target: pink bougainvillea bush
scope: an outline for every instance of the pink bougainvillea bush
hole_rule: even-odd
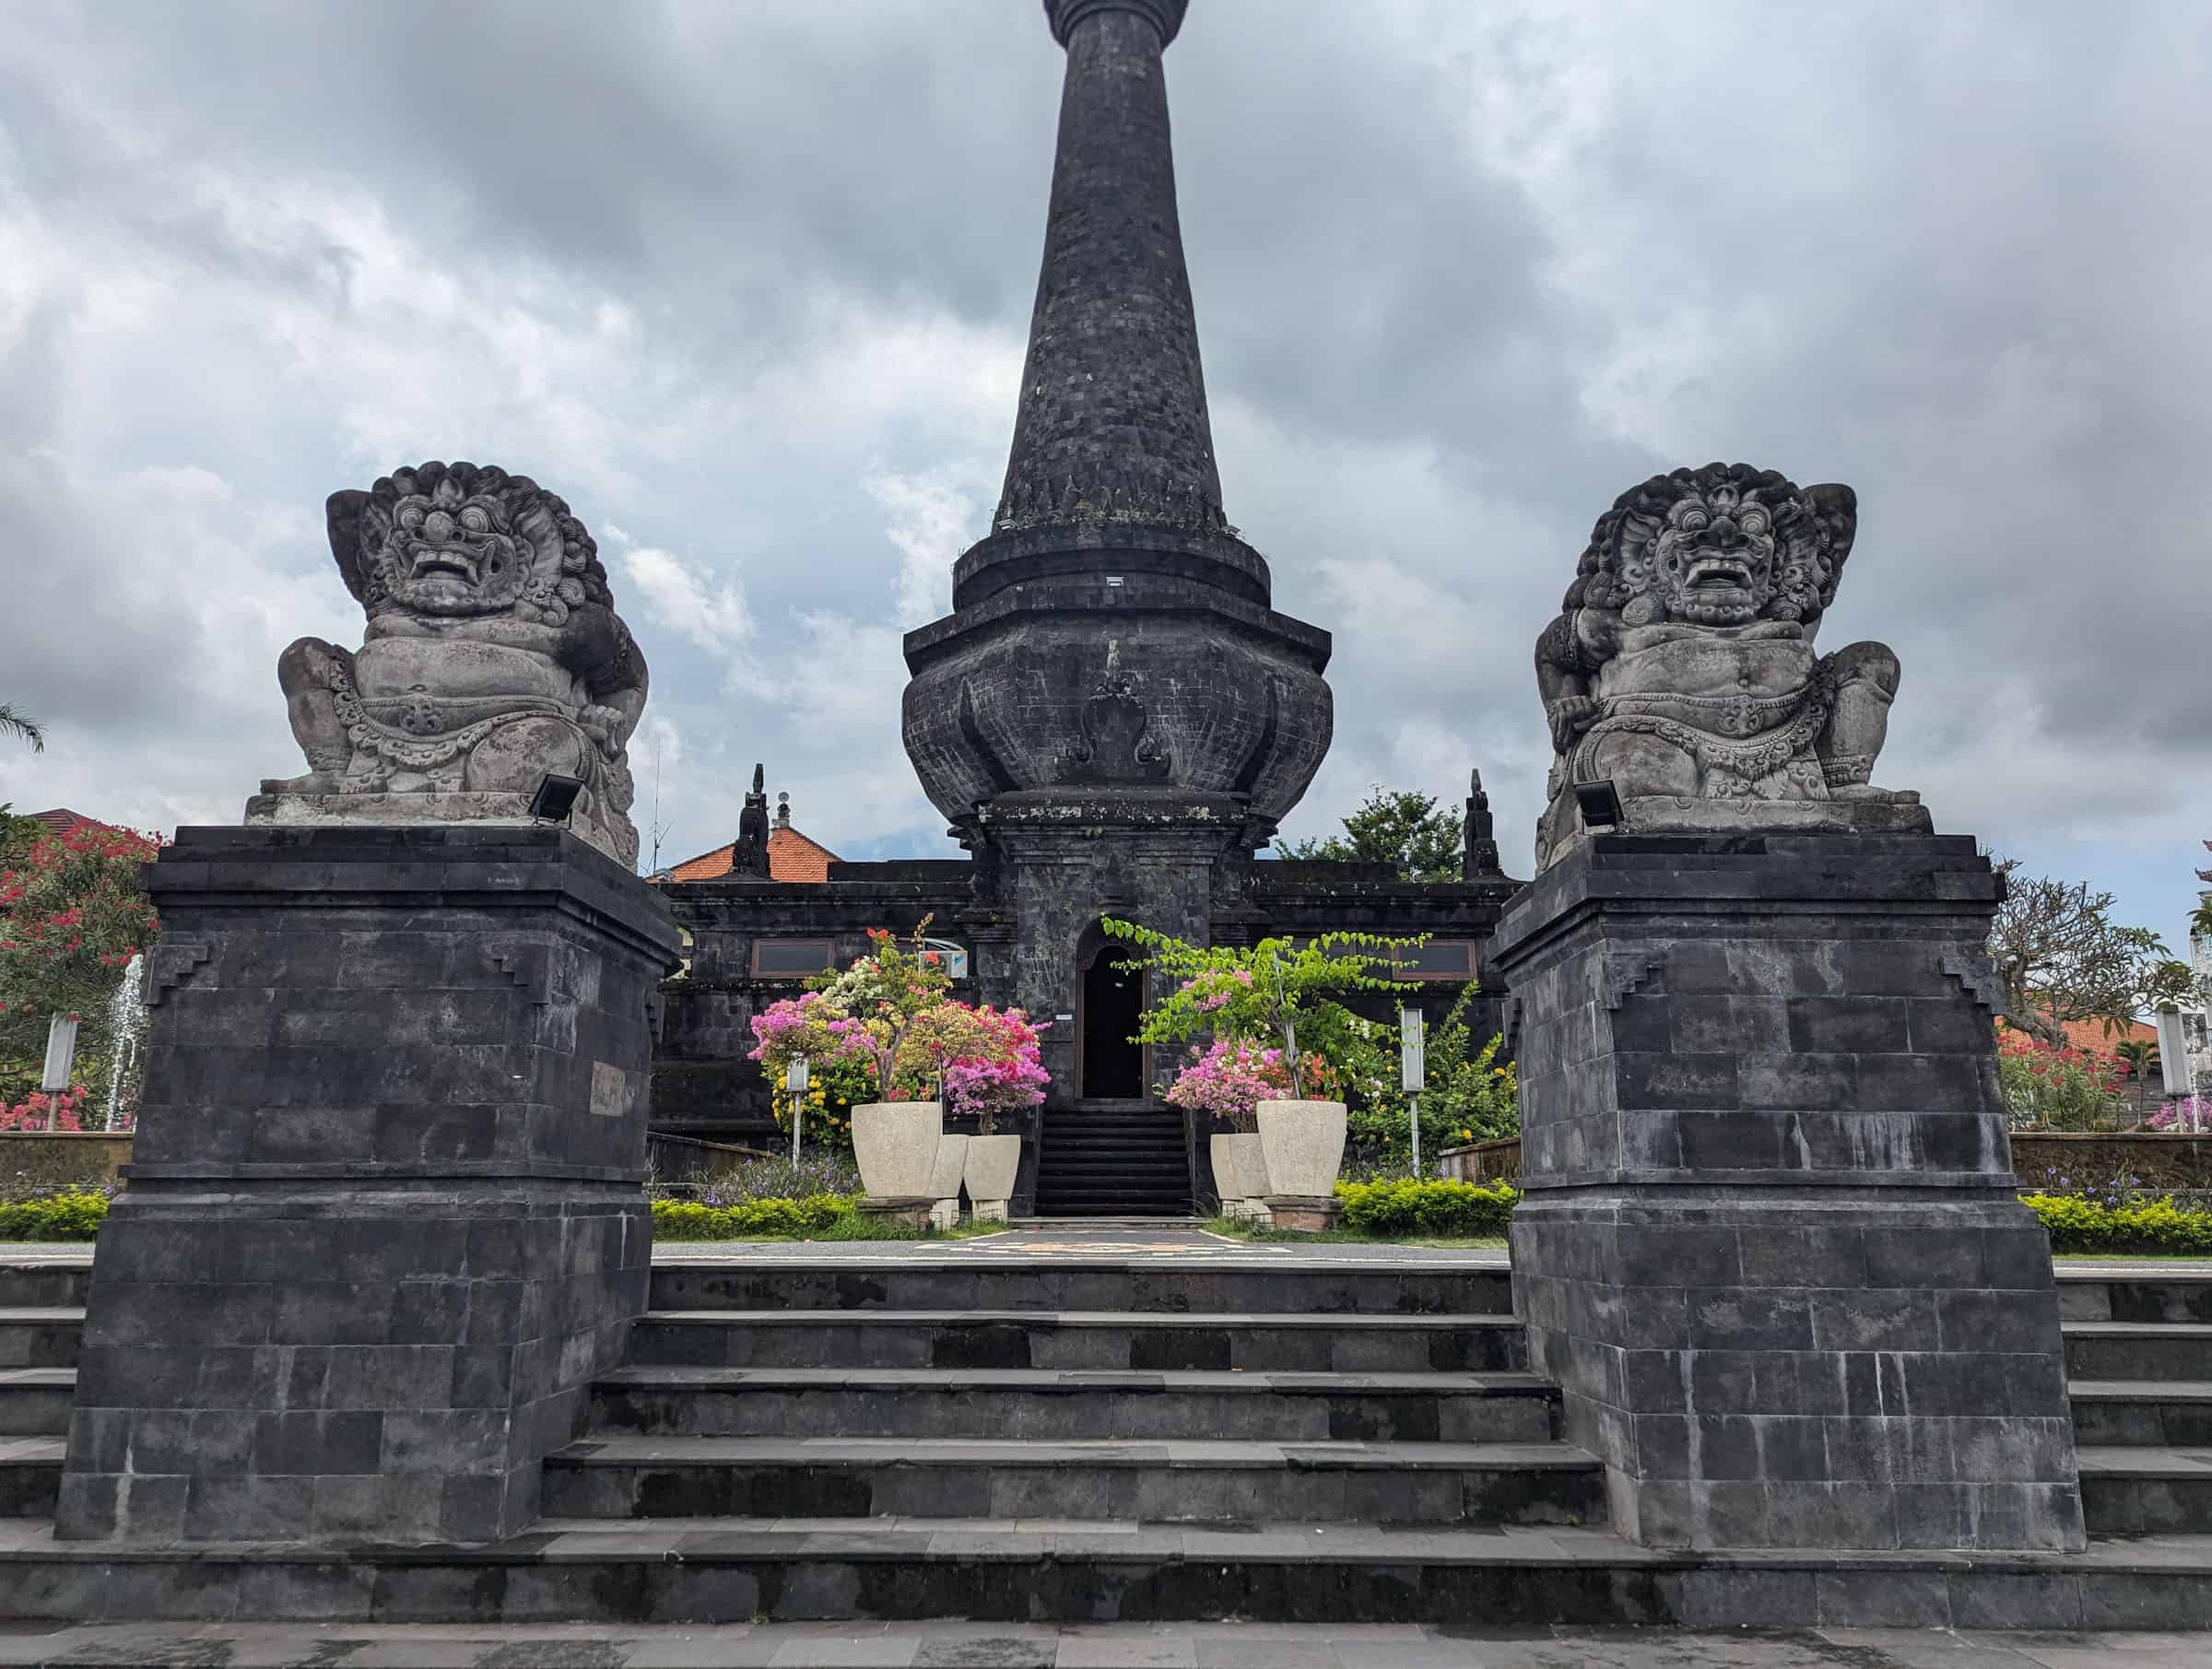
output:
[[[1024,1011],[950,1003],[945,1006],[941,1052],[935,1059],[944,1101],[950,1111],[977,1115],[982,1135],[994,1135],[996,1114],[1042,1103],[1050,1078],[1041,1063],[1041,1026],[1030,1021]]]
[[[1256,1129],[1255,1113],[1258,1101],[1294,1097],[1293,1079],[1280,1049],[1249,1040],[1218,1039],[1203,1051],[1194,1046],[1165,1092],[1165,1099],[1177,1107],[1220,1116],[1248,1134]],[[1300,1076],[1308,1091],[1324,1094],[1335,1087],[1335,1075],[1327,1062],[1309,1053],[1301,1064]]]
[[[871,952],[801,995],[770,1004],[752,1021],[757,1046],[747,1054],[769,1073],[781,1122],[785,1094],[780,1084],[793,1058],[806,1056],[815,1083],[848,1081],[856,1065],[865,1065],[878,1100],[941,1099],[951,1112],[978,1115],[988,1135],[999,1112],[1041,1104],[1050,1078],[1041,1064],[1040,1027],[1021,1010],[975,1006],[952,999],[941,956],[922,942],[926,921],[906,945],[885,930],[871,930]],[[826,1110],[831,1117],[849,1114],[849,1103]]]

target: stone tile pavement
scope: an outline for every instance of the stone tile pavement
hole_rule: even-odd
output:
[[[822,1624],[613,1629],[578,1625],[500,1628],[464,1626],[148,1625],[76,1627],[0,1622],[0,1665],[176,1666],[180,1669],[2203,1669],[2212,1656],[2205,1635],[2059,1635],[1885,1630],[1711,1634],[1659,1629],[1495,1631],[1417,1626],[1336,1628],[1223,1623],[1137,1625]]]

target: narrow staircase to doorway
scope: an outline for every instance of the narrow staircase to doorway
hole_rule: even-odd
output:
[[[1036,1210],[1043,1217],[1179,1216],[1192,1214],[1193,1199],[1182,1111],[1154,1101],[1133,1099],[1087,1099],[1046,1111],[1041,1127]]]

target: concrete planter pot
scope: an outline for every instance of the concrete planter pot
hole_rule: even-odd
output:
[[[932,1227],[949,1228],[956,1227],[959,1220],[959,1198],[968,1146],[972,1138],[965,1134],[940,1134],[938,1144],[926,1191],[935,1202],[929,1218]]]
[[[1256,1114],[1265,1186],[1253,1192],[1270,1195],[1324,1197],[1333,1193],[1347,1134],[1347,1109],[1344,1103],[1326,1100],[1259,1100]]]
[[[1216,1186],[1225,1216],[1251,1215],[1250,1209],[1240,1209],[1246,1201],[1254,1201],[1268,1192],[1258,1135],[1242,1134],[1218,1134],[1211,1135],[1209,1145]]]
[[[967,1137],[964,1173],[966,1187],[979,1219],[1003,1220],[1018,1175],[1022,1142],[1018,1134],[995,1134]]]
[[[854,1104],[851,1111],[855,1155],[866,1195],[878,1198],[936,1197],[930,1186],[943,1134],[941,1104],[934,1101]]]

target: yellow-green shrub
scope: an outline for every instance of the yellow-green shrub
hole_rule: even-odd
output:
[[[1343,1205],[1343,1227],[1383,1238],[1423,1236],[1454,1238],[1501,1235],[1521,1195],[1504,1182],[1489,1188],[1459,1181],[1403,1179],[1365,1183],[1339,1183],[1335,1192]]]
[[[655,1237],[665,1240],[717,1240],[758,1236],[795,1238],[827,1229],[853,1210],[852,1199],[833,1194],[818,1194],[800,1199],[768,1198],[745,1201],[727,1206],[712,1206],[694,1201],[655,1199],[652,1204]]]
[[[94,1240],[107,1212],[110,1201],[104,1193],[71,1190],[50,1196],[0,1205],[0,1240],[25,1241],[78,1241]]]
[[[2212,1212],[2180,1209],[2164,1200],[2137,1205],[2109,1206],[2079,1196],[2034,1193],[2021,1196],[2045,1225],[2055,1252],[2118,1252],[2212,1255]]]

